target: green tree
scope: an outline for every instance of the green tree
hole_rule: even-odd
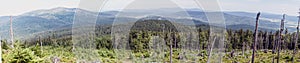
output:
[[[6,49],[9,49],[9,47],[7,43],[7,40],[1,40],[2,45],[1,43],[2,49],[8,50]]]

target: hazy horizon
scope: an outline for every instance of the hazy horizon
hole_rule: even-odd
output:
[[[264,12],[276,14],[285,14],[294,16],[298,16],[298,10],[300,7],[300,5],[297,4],[297,2],[300,2],[299,0],[284,0],[286,1],[278,0],[237,0],[239,1],[233,0],[219,0],[219,4],[223,12],[224,11],[233,11],[252,12]],[[80,3],[80,0],[62,0],[64,1],[58,0],[45,0],[41,1],[35,0],[30,0],[22,1],[10,0],[8,1],[0,2],[1,5],[2,3],[2,6],[0,6],[0,16],[18,15],[35,10],[44,9],[49,9],[58,7],[77,8]],[[182,8],[197,8],[197,4],[193,1],[195,0],[183,0],[185,1],[179,0],[169,0],[173,2],[169,2],[166,0],[166,2],[159,2],[157,6],[160,6],[160,8],[171,8],[174,6],[167,6],[170,3],[174,3],[178,5]],[[117,10],[121,9],[125,7],[134,1],[135,0],[108,0],[106,4],[103,9],[106,10]],[[141,5],[137,5],[136,9],[137,8],[141,8],[145,7],[143,5],[148,3],[155,2],[157,2],[155,0],[151,0],[151,2],[146,0],[140,0],[138,1],[142,1]],[[206,4],[207,3],[211,3],[211,1],[207,0]],[[161,6],[161,5],[165,5],[165,6]],[[156,0],[158,1],[160,0]]]

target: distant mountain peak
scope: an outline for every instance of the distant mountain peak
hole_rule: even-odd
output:
[[[190,9],[186,9],[186,11],[204,11],[202,9],[196,8],[188,8]]]
[[[70,8],[60,7],[56,7],[58,8],[53,8],[49,10],[51,11],[55,11],[59,12],[66,11],[70,11],[74,12],[77,8]]]
[[[106,24],[111,25],[109,24],[113,23],[116,18],[123,22],[124,23],[128,23],[133,21],[134,20],[148,20],[152,21],[161,20],[176,21],[176,22],[189,25],[192,24],[206,25],[208,21],[205,12],[198,8],[182,9],[175,8],[175,9],[170,8],[164,9],[156,9],[146,10],[142,9],[138,10],[129,10],[128,12],[113,10],[107,11],[103,11],[99,13],[78,8],[72,8],[58,7],[56,8],[46,9],[31,11],[33,12],[28,12],[22,15],[16,16],[14,18],[14,26],[16,30],[16,35],[23,35],[36,33],[49,30],[65,28],[70,27],[73,23],[74,15],[81,16],[94,16],[92,17],[98,16],[97,19],[97,24]],[[239,12],[233,11],[235,12],[222,12],[224,13],[224,17],[226,20],[226,25],[232,27],[226,27],[229,28],[241,28],[254,29],[252,28],[255,23],[255,19],[256,13],[243,12]],[[272,30],[275,28],[279,27],[279,23],[274,21],[279,21],[283,17],[280,15],[264,13],[261,15],[261,19],[260,24],[263,25],[259,27]],[[9,31],[9,16],[1,16],[0,19],[0,35],[2,32],[2,36],[4,36],[8,35]],[[296,26],[295,24],[298,18],[295,16],[286,16],[286,22],[287,28],[291,30],[291,31],[295,30],[295,27],[290,27],[292,26]],[[190,23],[186,21],[192,21],[195,23]],[[243,26],[244,24],[248,25],[250,26]],[[187,13],[189,16],[185,16]],[[88,19],[84,19],[82,20],[86,20]],[[124,14],[126,15],[121,15]]]
[[[167,18],[162,16],[156,15],[151,15],[144,17],[138,20],[169,20]]]
[[[54,14],[62,13],[71,12],[75,12],[76,10],[76,8],[68,8],[62,7],[59,7],[50,9],[37,10],[20,15],[23,16],[37,16],[48,15],[51,14],[49,15]]]

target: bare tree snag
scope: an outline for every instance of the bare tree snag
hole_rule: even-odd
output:
[[[256,45],[258,34],[257,35],[258,29],[258,23],[259,25],[258,21],[259,23],[260,12],[259,12],[256,17],[256,21],[255,32],[255,40],[252,47],[253,47],[252,58],[251,63],[254,63],[255,59],[254,61],[255,57]]]
[[[283,18],[281,21],[280,29],[279,34],[279,38],[277,48],[277,63],[279,63],[280,58],[280,54],[281,46],[283,40],[282,35],[283,29],[284,31],[284,25],[285,15],[284,13]]]
[[[13,36],[13,30],[12,25],[13,27],[12,22],[12,16],[10,16],[10,35],[11,39],[10,37],[11,41],[11,47],[14,48],[14,36],[13,38],[14,34]]]
[[[299,14],[298,19],[299,17],[298,22],[297,28],[296,37],[294,41],[294,46],[292,58],[292,63],[294,63],[295,60],[294,59],[296,52],[297,54],[296,50],[298,39],[298,35],[299,37],[298,32],[299,34],[299,29],[300,17],[300,11]],[[299,8],[299,10],[300,10],[300,9]]]

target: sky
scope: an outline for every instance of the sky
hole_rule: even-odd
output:
[[[290,15],[297,16],[300,6],[300,0],[219,0],[218,2],[223,12],[224,11],[234,11],[255,12],[264,12],[278,14],[286,14]],[[86,5],[84,4],[80,4],[80,0],[6,0],[0,2],[0,16],[5,16],[14,15],[12,16],[18,15],[35,10],[42,9],[49,9],[59,7],[75,8],[80,7],[79,4],[82,5]],[[108,10],[114,10],[118,9],[119,10],[124,8],[133,9],[142,9],[163,8],[167,8],[178,7],[178,6],[182,8],[199,8],[195,2],[194,0],[171,0],[173,1],[165,0],[108,0],[103,9]],[[206,3],[210,5],[214,5],[212,0],[202,0]],[[154,3],[155,5],[151,4]],[[84,0],[87,1],[89,0]]]

